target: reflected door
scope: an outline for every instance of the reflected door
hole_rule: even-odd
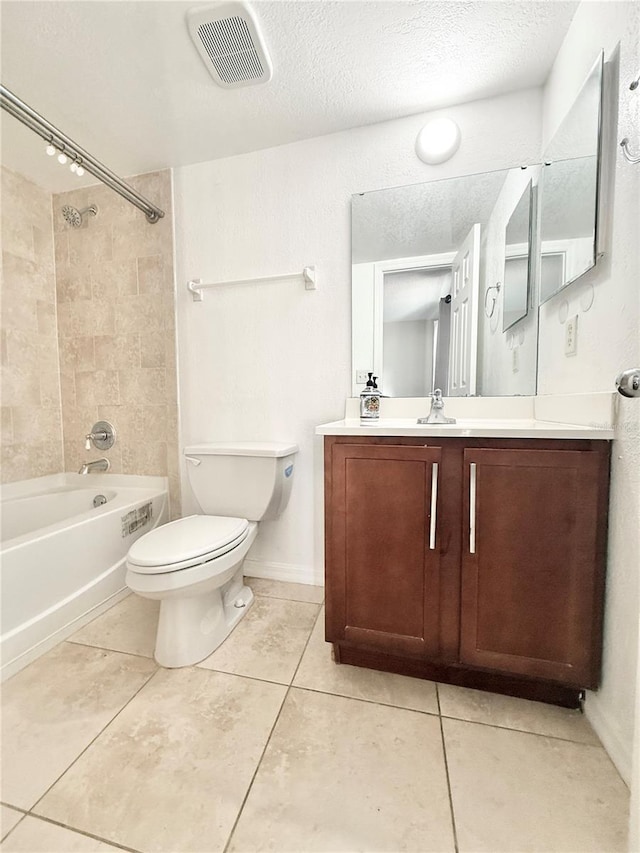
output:
[[[449,361],[449,386],[446,392],[449,396],[467,396],[476,394],[477,353],[478,299],[480,271],[480,248],[481,226],[477,222],[471,229],[456,254],[452,268],[451,315]]]

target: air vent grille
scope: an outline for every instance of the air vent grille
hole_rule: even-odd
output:
[[[209,7],[192,9],[187,14],[188,28],[195,45],[207,69],[215,81],[224,88],[232,88],[268,82],[272,77],[272,69],[270,58],[257,21],[250,7],[245,2],[221,2]]]
[[[232,17],[200,25],[198,35],[218,74],[223,81],[229,83],[260,79],[265,73],[245,20],[238,17]]]

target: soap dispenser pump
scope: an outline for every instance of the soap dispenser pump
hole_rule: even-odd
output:
[[[377,378],[370,372],[368,375],[368,380],[365,387],[360,396],[360,415],[361,423],[370,423],[379,420],[380,410],[380,392],[376,383]]]

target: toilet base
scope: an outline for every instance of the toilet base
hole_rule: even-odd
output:
[[[254,598],[252,590],[246,586],[240,573],[239,577],[235,577],[222,587],[191,597],[179,597],[163,598],[161,602],[154,657],[159,665],[168,668],[177,668],[197,664],[210,656],[226,638],[250,608]]]

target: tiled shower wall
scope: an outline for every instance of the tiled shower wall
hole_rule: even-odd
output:
[[[2,421],[0,435],[1,481],[7,483],[63,471],[62,427],[58,349],[56,330],[56,299],[51,194],[21,176],[2,167],[1,184],[2,231],[2,282],[0,294],[1,328],[1,379]]]
[[[65,470],[76,471],[83,462],[104,455],[110,459],[112,473],[168,475],[173,518],[180,514],[180,489],[178,471],[178,435],[173,256],[173,222],[170,171],[165,171],[133,177],[127,181],[166,213],[156,225],[147,222],[145,215],[103,185],[53,195],[53,211]],[[118,439],[110,451],[85,451],[84,437],[98,419],[112,422]],[[96,216],[85,214],[82,226],[74,229],[62,218],[62,206],[71,205],[79,209],[95,204],[99,210]]]

